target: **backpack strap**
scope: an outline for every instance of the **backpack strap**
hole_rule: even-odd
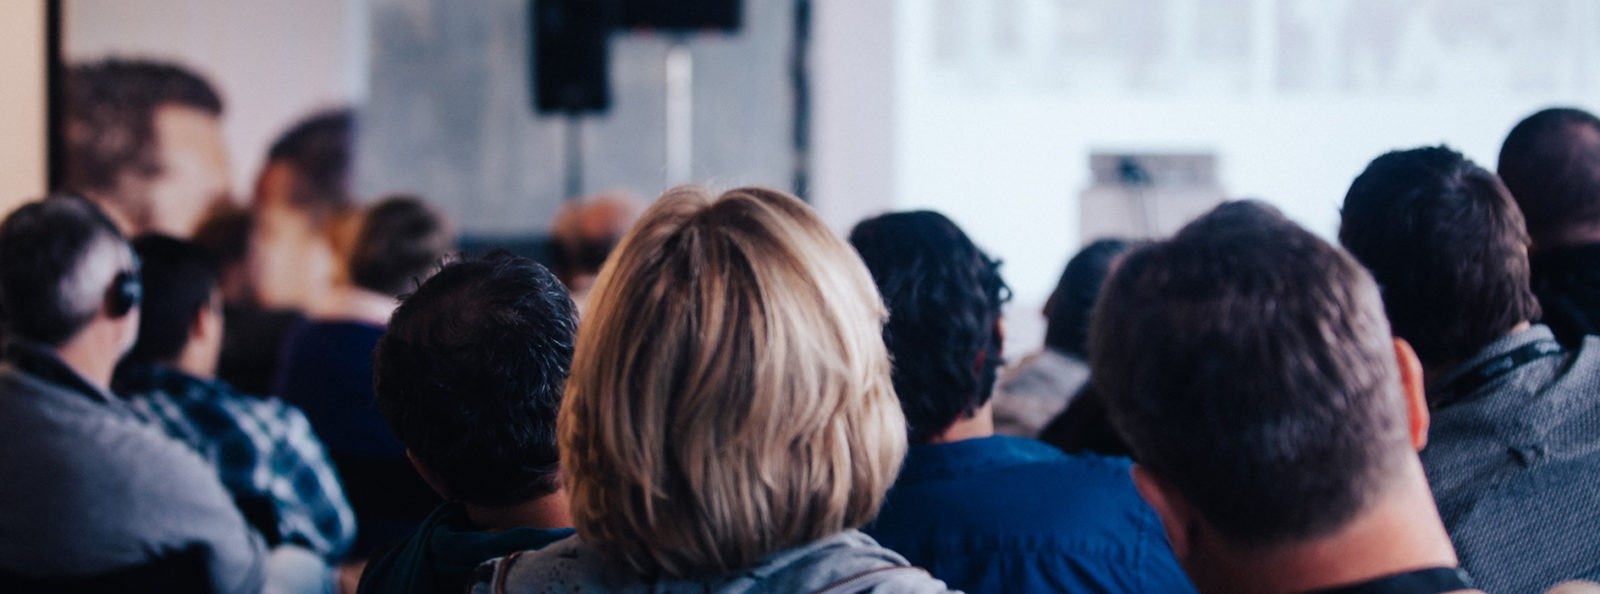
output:
[[[494,575],[490,584],[492,594],[506,594],[506,579],[512,565],[525,551],[518,551],[510,554],[495,563]]]
[[[891,566],[868,570],[836,581],[813,593],[814,594],[852,594],[869,591],[878,586],[888,583],[904,573],[911,572],[925,575],[929,575],[927,571],[921,568],[912,566]]]

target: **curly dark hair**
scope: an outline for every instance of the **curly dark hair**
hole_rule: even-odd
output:
[[[142,222],[149,214],[148,196],[121,195],[118,182],[130,172],[135,178],[149,179],[159,176],[161,165],[157,160],[154,121],[159,108],[171,105],[192,108],[218,117],[223,113],[223,102],[214,88],[197,74],[177,65],[159,62],[113,58],[98,62],[73,66],[68,71],[64,86],[65,187],[77,192],[91,192],[116,202],[117,208],[135,222]]]
[[[983,253],[958,226],[938,212],[920,211],[887,214],[858,223],[848,238],[870,270],[890,313],[883,335],[894,361],[893,382],[907,418],[911,443],[925,443],[959,419],[971,414],[990,400],[998,371],[1003,363],[999,326],[1002,306],[1012,295],[999,273],[1000,262]]]
[[[404,445],[443,482],[450,497],[476,503],[506,503],[530,499],[556,491],[557,457],[556,420],[574,349],[577,311],[565,288],[541,264],[498,251],[485,257],[448,264],[400,304],[375,352],[374,387],[378,407]]]

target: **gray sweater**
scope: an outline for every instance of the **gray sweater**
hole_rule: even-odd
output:
[[[35,578],[61,578],[90,575],[147,563],[186,550],[199,550],[208,565],[208,578],[215,592],[259,592],[263,578],[263,544],[250,530],[209,466],[198,455],[137,419],[120,403],[78,376],[47,351],[15,346],[0,369],[0,478],[0,572]]]
[[[848,530],[810,544],[773,555],[762,564],[736,574],[700,580],[648,582],[605,558],[602,553],[574,536],[523,555],[495,560],[478,570],[482,580],[472,588],[472,594],[498,594],[493,578],[499,576],[507,594],[546,592],[606,592],[636,594],[737,594],[778,593],[811,594],[827,591],[831,594],[913,594],[950,592],[942,582],[911,566],[903,557],[878,545],[873,539],[855,530]],[[847,581],[854,586],[828,590]]]

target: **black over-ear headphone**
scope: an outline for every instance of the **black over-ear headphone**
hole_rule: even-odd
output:
[[[114,318],[120,318],[126,315],[139,305],[143,296],[143,286],[137,272],[125,270],[117,273],[107,291],[106,301],[109,315]]]

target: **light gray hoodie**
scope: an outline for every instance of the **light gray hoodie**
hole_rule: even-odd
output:
[[[772,556],[757,566],[734,574],[700,580],[647,582],[624,567],[606,559],[602,553],[574,536],[525,554],[492,560],[476,572],[480,580],[471,590],[472,594],[527,594],[547,592],[605,592],[635,594],[753,594],[757,593],[832,594],[917,594],[950,592],[944,583],[911,566],[902,556],[877,544],[873,539],[856,530],[847,531]]]

